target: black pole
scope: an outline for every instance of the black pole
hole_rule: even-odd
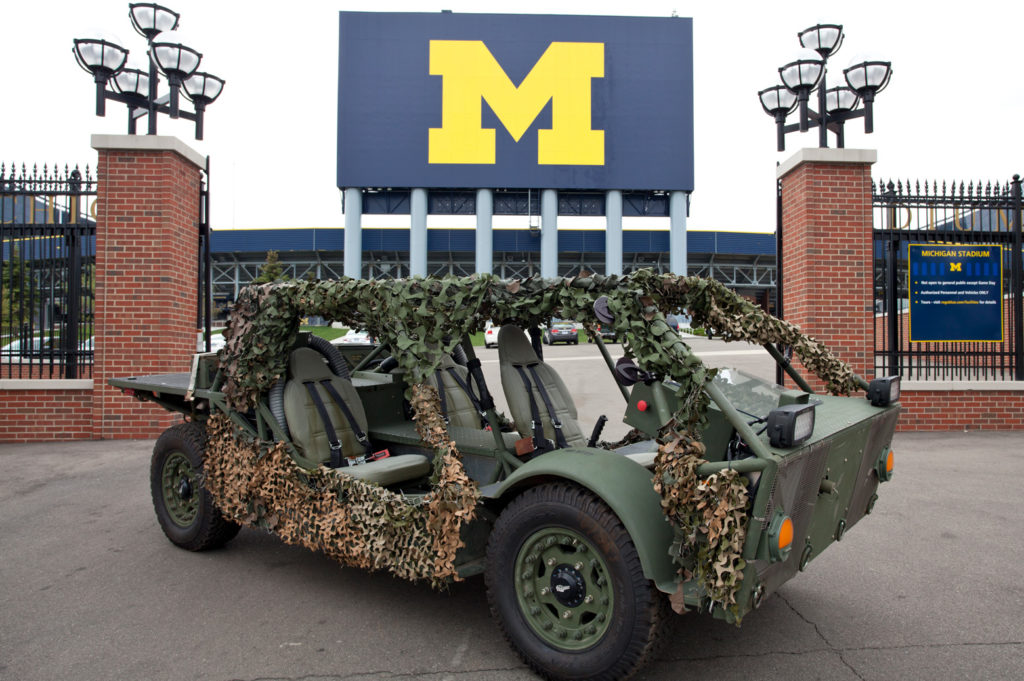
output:
[[[777,318],[784,319],[783,300],[783,241],[782,228],[783,224],[782,215],[783,209],[781,180],[777,179],[776,214],[776,307],[775,312]],[[776,363],[776,383],[784,386],[784,370],[782,366]]]
[[[106,96],[105,92],[106,82],[106,77],[99,73],[94,76],[94,80],[96,85],[96,116],[105,117],[105,106]]]
[[[203,123],[205,106],[205,102],[201,99],[197,97],[194,102],[195,114],[195,140],[203,140]]]
[[[777,131],[777,151],[781,152],[785,150],[785,130],[784,130],[787,113],[785,110],[779,110],[775,112],[775,116]]]
[[[196,244],[197,248],[196,252],[197,262],[197,301],[195,324],[197,330],[204,328],[203,312],[204,284],[203,261],[203,247],[204,239],[202,221],[200,220],[198,231],[198,236]],[[210,346],[206,346],[203,351],[208,351]],[[202,198],[200,198],[200,206],[202,202]]]
[[[206,160],[206,193],[202,216],[205,229],[205,236],[203,258],[204,262],[205,290],[204,300],[205,316],[205,330],[206,350],[210,351],[212,339],[212,268],[211,245],[212,235],[210,225],[210,160],[209,155]]]
[[[898,260],[900,253],[900,240],[896,225],[895,189],[893,183],[890,181],[885,192],[887,206],[886,213],[887,228],[889,232],[887,269],[886,321],[887,325],[888,360],[887,375],[898,375],[902,373],[899,364],[898,333],[900,321],[898,317]]]
[[[68,254],[68,297],[62,337],[62,348],[66,363],[65,370],[65,378],[72,379],[78,378],[78,356],[80,339],[82,255],[81,241],[79,237],[79,231],[81,191],[81,175],[76,168],[71,174],[68,182],[70,197],[68,215],[68,222],[65,228],[65,242]]]
[[[1024,283],[1022,283],[1022,257],[1024,257],[1024,248],[1022,248],[1022,198],[1021,179],[1019,174],[1014,174],[1011,191],[1012,207],[1013,243],[1011,251],[1011,283],[1014,323],[1014,360],[1015,366],[1014,377],[1016,381],[1024,380]]]
[[[149,43],[149,50],[147,54],[149,57],[149,85],[148,108],[148,135],[157,135],[157,117],[156,104],[158,85],[158,76],[156,64],[152,54],[152,41],[150,38]]]
[[[827,131],[826,94],[826,77],[827,71],[826,67],[827,61],[823,59],[822,72],[818,87],[819,127],[819,148],[828,148]]]
[[[864,107],[864,117],[865,121],[864,126],[866,135],[873,133],[873,101],[874,93],[869,91],[864,93],[862,100]]]

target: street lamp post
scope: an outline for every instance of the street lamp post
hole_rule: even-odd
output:
[[[114,42],[97,38],[75,39],[73,51],[78,64],[93,77],[96,83],[96,116],[105,116],[105,102],[109,100],[124,103],[128,108],[128,133],[136,135],[136,119],[148,115],[148,135],[157,135],[157,114],[162,113],[174,118],[184,118],[195,122],[195,139],[203,140],[203,118],[206,107],[220,96],[225,80],[197,70],[203,58],[199,52],[182,44],[174,32],[178,26],[180,14],[155,3],[130,3],[129,14],[133,28],[147,40],[148,70],[126,67],[129,51]],[[159,79],[161,74],[167,79],[169,91],[166,95],[158,96]],[[180,93],[193,102],[194,108],[191,112],[180,108]]]
[[[861,61],[853,64],[843,71],[846,84],[830,88],[827,84],[827,62],[840,49],[845,37],[841,24],[818,24],[797,33],[802,49],[796,59],[778,69],[782,83],[757,92],[763,110],[775,120],[777,132],[777,151],[785,151],[785,136],[792,132],[805,132],[812,128],[818,128],[818,147],[828,148],[828,131],[835,133],[837,149],[845,146],[844,125],[847,120],[864,117],[865,134],[873,133],[873,105],[875,96],[888,85],[892,72],[890,61]],[[781,188],[777,186],[776,265],[776,312],[781,319],[783,314],[782,209]],[[788,115],[799,109],[798,122],[786,125]],[[777,368],[776,381],[781,385],[783,377],[781,366]],[[816,93],[816,110],[810,109],[811,93]]]
[[[888,85],[892,72],[890,61],[864,61],[853,64],[843,71],[846,85],[829,88],[827,84],[827,60],[838,51],[844,40],[843,26],[835,24],[817,24],[797,34],[803,49],[797,59],[779,68],[782,85],[776,85],[757,92],[764,111],[775,119],[777,130],[777,151],[785,151],[785,135],[796,131],[803,132],[818,127],[820,148],[828,148],[828,131],[836,134],[836,146],[841,149],[845,146],[844,125],[847,120],[864,117],[865,133],[873,133],[873,105],[875,96]],[[799,108],[798,123],[786,125],[787,116]],[[817,111],[810,108],[811,94],[817,92]]]

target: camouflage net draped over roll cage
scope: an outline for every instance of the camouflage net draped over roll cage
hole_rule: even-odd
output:
[[[491,275],[397,280],[292,281],[244,288],[231,314],[220,364],[225,375],[223,390],[230,407],[245,413],[286,371],[288,352],[296,340],[301,316],[315,315],[367,330],[390,348],[405,376],[419,434],[436,453],[431,493],[414,510],[400,511],[402,497],[325,468],[309,473],[282,459],[275,474],[306,481],[305,488],[322,493],[288,491],[294,523],[282,537],[320,549],[347,564],[388,569],[398,576],[441,583],[456,576],[453,564],[462,525],[473,517],[478,491],[463,469],[460,456],[441,417],[438,393],[424,383],[463,336],[482,330],[487,320],[539,326],[552,317],[573,319],[592,329],[597,322],[592,305],[599,297],[606,296],[614,330],[625,351],[644,370],[676,381],[680,409],[659,434],[654,483],[666,515],[684,539],[673,552],[680,567],[679,579],[698,578],[712,600],[731,608],[742,576],[746,499],[745,480],[730,470],[702,480],[695,473],[705,451],[698,434],[709,402],[703,387],[714,375],[666,323],[665,314],[686,310],[696,325],[708,328],[724,340],[786,345],[835,393],[846,394],[857,388],[852,370],[821,344],[801,333],[798,327],[769,315],[714,280],[658,274],[645,269],[622,277],[589,276],[503,281]],[[266,509],[266,502],[285,482],[245,482],[243,474],[232,484],[215,487],[214,495],[236,520],[270,526],[282,518]],[[267,459],[266,451],[221,424],[211,431],[211,457],[225,456],[244,468],[245,459]],[[428,547],[420,558],[402,557],[402,543],[381,538],[396,531],[411,538],[407,544]],[[369,518],[387,518],[399,529],[385,530],[382,523],[358,519],[349,511],[354,503],[371,507]],[[325,533],[316,514],[325,512],[324,504],[334,505],[330,522],[345,527]],[[359,550],[340,547],[357,533]]]

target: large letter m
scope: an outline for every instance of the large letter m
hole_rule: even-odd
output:
[[[429,164],[495,164],[495,128],[482,128],[482,99],[486,102],[517,143],[548,102],[552,101],[551,128],[538,130],[538,165],[604,165],[604,130],[591,130],[591,79],[604,77],[604,43],[552,42],[517,88],[482,41],[432,40],[430,44],[430,74],[442,76],[442,128],[429,128]]]

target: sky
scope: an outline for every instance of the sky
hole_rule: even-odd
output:
[[[797,56],[799,31],[818,23],[843,23],[847,39],[830,62],[830,87],[856,57],[892,61],[893,80],[875,101],[875,134],[865,135],[860,119],[847,124],[846,147],[878,150],[875,179],[1005,181],[1024,170],[1023,98],[1019,33],[1024,5],[1006,0],[863,3],[792,3],[752,2],[619,1],[418,2],[378,0],[371,5],[343,1],[297,0],[272,4],[226,0],[167,0],[165,5],[181,14],[181,41],[203,53],[202,69],[226,79],[224,93],[207,109],[204,141],[195,141],[191,122],[160,116],[159,133],[176,135],[211,161],[211,222],[214,229],[343,226],[336,172],[338,11],[345,10],[629,15],[693,17],[694,38],[695,187],[687,229],[768,232],[775,230],[775,167],[800,148],[817,146],[817,131],[787,135],[787,152],[776,152],[774,122],[761,109],[756,92],[778,83],[778,68]],[[91,77],[75,65],[72,39],[102,36],[130,49],[129,63],[144,64],[145,42],[130,26],[127,2],[51,0],[45,3],[7,1],[0,10],[0,163],[96,165],[90,135],[127,133],[125,106],[108,101],[106,118],[95,117],[95,87]],[[364,217],[365,226],[406,226],[409,218],[384,218]],[[432,216],[429,226],[449,225],[451,218]],[[627,227],[663,226],[641,220]]]

